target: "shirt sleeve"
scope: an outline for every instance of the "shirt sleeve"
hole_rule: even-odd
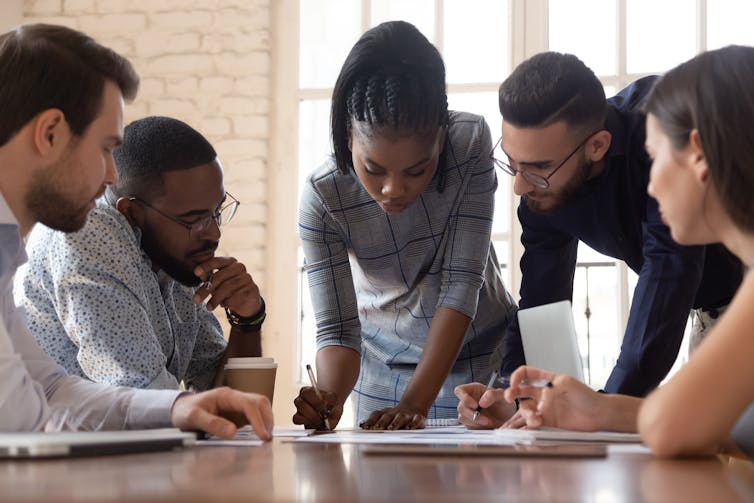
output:
[[[627,326],[618,360],[605,386],[606,392],[643,396],[659,385],[676,360],[691,307],[702,277],[705,255],[704,246],[681,246],[672,239],[668,227],[662,223],[657,203],[653,198],[649,198],[647,205],[647,219],[642,225],[644,261],[634,293]]]
[[[217,366],[226,350],[227,343],[223,336],[221,325],[217,318],[202,305],[197,314],[200,325],[190,363],[186,375],[185,381],[186,386],[200,391],[209,390],[212,386]]]
[[[114,385],[161,389],[178,389],[179,380],[167,370],[168,359],[175,347],[162,347],[151,323],[147,305],[148,299],[137,267],[142,260],[138,243],[130,243],[122,238],[123,229],[115,222],[91,219],[82,232],[66,235],[54,232],[48,252],[51,257],[49,271],[51,286],[50,295],[55,312],[65,332],[57,336],[67,336],[78,348],[77,360],[84,374],[93,381]]]
[[[0,431],[40,431],[52,414],[57,414],[66,428],[82,430],[151,428],[169,426],[171,407],[178,395],[179,391],[156,391],[114,387],[91,382],[74,376],[70,376],[43,351],[28,331],[19,313],[12,304],[12,296],[9,290],[1,293],[3,306],[0,316],[0,399]]]
[[[530,212],[522,201],[518,209],[518,216],[522,226],[522,235],[521,239],[524,249],[520,264],[522,276],[519,309],[527,308],[565,300],[572,300],[574,278],[577,255],[578,240],[548,225],[544,219]],[[517,315],[513,316],[505,335],[501,375],[508,375],[525,362]]]
[[[468,183],[463,184],[457,209],[450,214],[449,231],[449,239],[444,257],[440,290],[437,307],[451,308],[473,319],[476,314],[479,297],[479,292],[484,280],[484,273],[489,254],[494,206],[494,197],[497,186],[497,178],[490,154],[492,148],[490,132],[485,120],[481,117],[478,123],[474,124],[477,140],[464,145],[450,145],[451,152],[446,153],[449,165],[448,169],[459,169],[462,175],[469,178]],[[462,166],[454,166],[455,157],[465,156],[468,160]],[[468,149],[468,153],[457,152],[462,148]],[[451,172],[446,176],[454,176]]]
[[[308,180],[302,195],[299,216],[299,232],[305,259],[305,268],[317,330],[317,346],[318,350],[326,346],[335,345],[348,347],[361,353],[361,337],[356,296],[346,243],[338,230],[338,226],[326,209],[324,204],[314,185],[313,180]]]

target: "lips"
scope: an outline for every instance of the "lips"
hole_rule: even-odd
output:
[[[201,263],[211,259],[214,257],[215,253],[217,247],[216,246],[209,249],[205,249],[201,251],[189,255],[190,259],[197,263]]]
[[[380,206],[385,212],[390,213],[399,213],[405,208],[405,204],[398,203],[392,202],[379,202]]]

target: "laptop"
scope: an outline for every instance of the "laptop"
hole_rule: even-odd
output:
[[[582,362],[579,350],[576,330],[570,301],[566,300],[554,303],[518,310],[518,318],[524,353],[527,365],[536,367],[556,373],[569,375],[583,382],[584,378]]]
[[[39,432],[23,433],[0,433],[0,458],[32,459],[38,458],[109,455],[170,450],[195,444],[197,434],[185,432],[171,428],[164,429],[85,432],[81,431],[48,433]]]

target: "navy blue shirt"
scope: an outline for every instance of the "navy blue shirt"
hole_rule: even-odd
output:
[[[720,245],[682,246],[672,240],[669,229],[661,220],[657,202],[647,194],[651,163],[645,151],[645,116],[638,108],[657,77],[646,77],[635,82],[609,100],[605,128],[613,135],[603,172],[585,183],[566,206],[548,215],[535,214],[522,202],[517,210],[522,227],[522,240],[525,250],[521,260],[522,279],[520,309],[572,298],[578,241],[582,241],[599,252],[623,261],[639,276],[619,357],[605,387],[606,392],[644,396],[661,382],[676,360],[690,308],[710,309],[728,304],[742,279],[741,263]],[[516,316],[506,332],[502,373],[510,373],[525,361]]]

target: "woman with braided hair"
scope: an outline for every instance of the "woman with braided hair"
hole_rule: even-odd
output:
[[[490,238],[497,181],[490,155],[492,147],[489,129],[483,118],[469,113],[447,111],[444,64],[436,48],[411,24],[397,21],[384,23],[366,32],[350,51],[334,87],[331,116],[334,155],[310,175],[303,190],[300,207],[299,229],[317,327],[318,390],[304,386],[295,401],[294,423],[313,428],[334,427],[340,418],[345,400],[352,391],[356,420],[365,428],[380,429],[424,428],[426,418],[456,418],[455,384],[487,380],[500,363],[502,335],[516,307],[503,284]]]

